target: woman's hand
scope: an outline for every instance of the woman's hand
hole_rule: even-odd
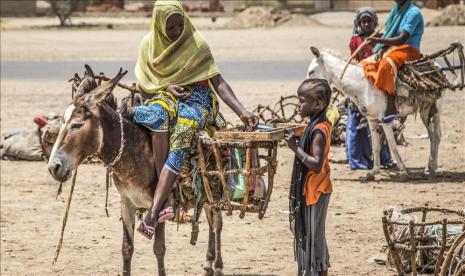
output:
[[[298,147],[298,139],[295,135],[294,131],[290,129],[286,129],[285,132],[284,138],[287,143],[288,147],[293,151],[296,152]]]
[[[174,97],[183,101],[187,100],[190,97],[191,93],[190,91],[180,86],[176,85],[171,85],[167,87],[166,91],[171,93]]]
[[[240,116],[241,121],[245,124],[248,130],[253,130],[257,127],[259,120],[259,118],[255,115],[248,111],[244,111]]]

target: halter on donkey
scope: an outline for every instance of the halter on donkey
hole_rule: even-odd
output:
[[[136,125],[116,111],[112,92],[119,81],[127,72],[120,69],[119,73],[112,79],[104,82],[85,93],[76,96],[65,117],[65,122],[62,127],[53,148],[48,165],[50,173],[55,179],[61,182],[67,181],[80,164],[89,156],[96,154],[105,165],[112,168],[114,183],[121,197],[121,213],[123,225],[123,244],[122,248],[123,264],[123,275],[130,275],[131,267],[131,261],[134,250],[134,228],[136,211],[146,209],[150,207],[154,191],[154,184],[157,180],[156,175],[153,169],[154,163],[149,134],[141,127]],[[209,226],[209,239],[206,260],[204,267],[206,274],[222,273],[223,263],[221,253],[221,246],[222,214],[220,209],[213,206],[205,205],[205,211]],[[153,250],[157,259],[158,269],[158,275],[166,275],[164,262],[165,248],[165,223],[156,225]],[[90,67],[86,66],[87,74],[94,80],[94,75]],[[203,197],[200,205],[201,207],[207,198]]]

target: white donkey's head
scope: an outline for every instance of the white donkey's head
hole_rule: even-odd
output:
[[[309,66],[307,74],[307,78],[318,78],[327,80],[329,83],[334,74],[326,68],[324,61],[323,56],[317,48],[312,46],[310,49],[314,56],[314,57]]]

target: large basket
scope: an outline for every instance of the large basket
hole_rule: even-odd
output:
[[[426,206],[400,210],[398,213],[393,209],[385,210],[382,218],[384,235],[389,249],[388,258],[388,263],[394,267],[399,275],[403,275],[411,271],[412,275],[419,273],[429,272],[438,275],[445,258],[445,254],[459,234],[465,230],[465,211],[458,211],[441,208],[435,208]],[[427,221],[427,214],[434,216],[434,220]],[[421,221],[413,215],[418,212],[421,216]],[[450,229],[458,230],[458,234],[452,234]]]
[[[229,140],[219,139],[213,139],[205,137],[200,137],[197,146],[197,151],[199,159],[200,174],[202,178],[203,187],[207,196],[208,204],[215,206],[227,211],[230,216],[235,209],[240,211],[239,217],[244,218],[246,212],[258,213],[259,220],[264,217],[271,195],[273,188],[273,182],[277,164],[276,160],[278,141],[282,137],[274,135],[259,140],[249,139],[242,140],[236,132],[234,138]],[[221,153],[223,149],[230,149],[232,148],[239,148],[245,150],[245,167],[242,169],[226,169],[223,165]],[[242,202],[235,202],[231,200],[228,187],[227,178],[228,174],[243,174],[245,185],[244,189],[245,193]],[[265,174],[268,176],[268,185],[264,199],[253,199],[249,198],[249,176],[261,176]],[[222,187],[223,195],[220,200],[215,200],[211,190],[210,179],[214,177],[218,178]],[[259,156],[262,165],[255,167],[252,166],[252,150],[255,149],[267,153]],[[211,155],[215,166],[213,170],[208,168],[206,160],[210,160]]]

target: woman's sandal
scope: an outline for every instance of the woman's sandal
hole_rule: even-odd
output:
[[[138,232],[145,237],[150,240],[151,240],[155,232],[155,228],[145,223],[147,222],[143,221],[142,222],[137,229]]]
[[[158,218],[158,223],[162,223],[166,221],[167,220],[173,219],[175,215],[174,214],[174,210],[172,206],[169,206],[160,211]]]

